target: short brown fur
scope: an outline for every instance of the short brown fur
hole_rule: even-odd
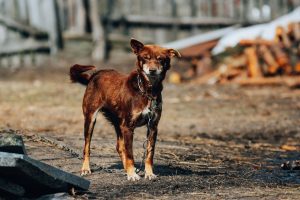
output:
[[[149,107],[152,97],[157,105],[152,118],[148,139],[147,150],[145,164],[145,178],[152,179],[156,177],[153,172],[153,160],[155,145],[157,134],[157,126],[159,122],[161,114],[162,97],[161,94],[163,88],[162,83],[165,77],[167,71],[170,67],[170,61],[171,57],[175,56],[179,57],[180,55],[176,50],[163,48],[155,45],[145,45],[135,39],[131,39],[131,45],[133,52],[137,55],[136,68],[129,75],[125,75],[113,70],[101,70],[95,71],[95,66],[89,66],[75,65],[70,68],[70,77],[73,82],[78,82],[87,86],[84,96],[82,105],[84,117],[84,133],[85,141],[83,153],[84,157],[83,165],[81,171],[82,176],[91,172],[89,164],[90,158],[90,144],[96,120],[96,116],[99,111],[111,122],[115,129],[117,136],[117,142],[116,149],[121,159],[129,180],[138,180],[139,178],[135,171],[132,145],[133,141],[133,135],[135,127],[146,125],[148,120],[145,112]]]

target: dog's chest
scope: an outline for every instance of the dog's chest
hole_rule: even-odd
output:
[[[146,124],[150,121],[154,122],[155,121],[157,120],[159,115],[160,115],[162,108],[162,103],[160,102],[154,102],[154,103],[147,105],[143,108],[142,109],[142,110],[138,112],[138,115],[136,123],[137,126],[142,126]]]
[[[142,110],[141,115],[143,116],[147,116],[151,114],[151,112],[148,106],[147,106]]]

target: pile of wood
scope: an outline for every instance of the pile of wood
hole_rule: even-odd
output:
[[[287,80],[299,80],[300,70],[300,23],[290,23],[286,29],[280,26],[277,27],[275,37],[273,41],[260,39],[250,40],[241,40],[238,45],[239,51],[235,51],[235,53],[227,55],[218,64],[218,69],[210,73],[200,77],[196,81],[200,83],[217,83],[236,82],[244,85],[253,84],[258,85],[273,84],[280,84]]]

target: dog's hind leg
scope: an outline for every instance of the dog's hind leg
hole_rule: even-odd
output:
[[[100,109],[93,109],[86,112],[84,112],[85,121],[84,124],[84,135],[85,141],[83,153],[83,159],[84,159],[81,171],[81,175],[86,175],[91,173],[90,166],[90,146],[93,132],[96,121],[97,114],[99,110]]]

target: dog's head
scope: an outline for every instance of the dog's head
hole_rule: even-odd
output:
[[[177,51],[173,49],[169,49],[165,48],[155,45],[145,45],[141,42],[137,40],[133,39],[132,38],[130,43],[133,51],[137,56],[137,63],[138,71],[143,73],[152,81],[161,80],[159,79],[164,78],[166,72],[170,67],[170,62],[172,57],[180,57],[180,53]]]

